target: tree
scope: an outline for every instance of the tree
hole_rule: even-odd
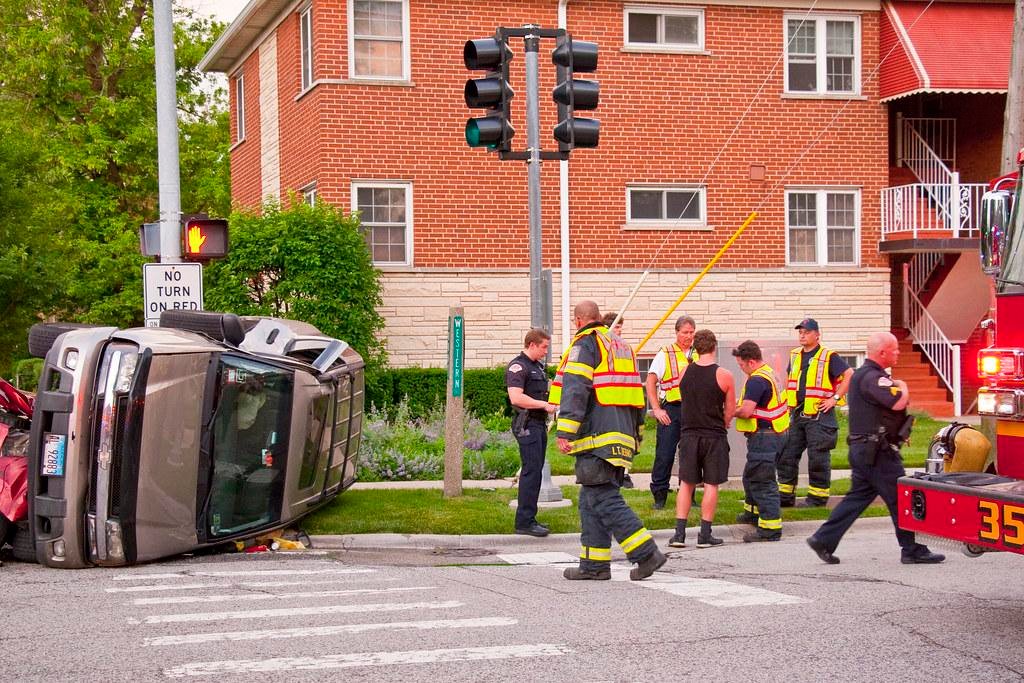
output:
[[[238,314],[282,317],[309,322],[326,334],[346,341],[361,354],[371,368],[381,368],[386,360],[384,345],[377,336],[385,324],[376,307],[382,303],[379,273],[374,267],[357,218],[321,201],[311,207],[292,195],[290,208],[284,209],[275,201],[265,202],[261,212],[238,212],[231,215],[229,232],[230,248],[226,259],[211,263],[205,272],[205,298],[208,309],[234,312]]]

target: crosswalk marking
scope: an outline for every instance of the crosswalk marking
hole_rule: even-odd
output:
[[[180,584],[128,586],[124,587],[105,588],[105,592],[110,593],[128,593],[145,592],[168,591],[194,590],[223,587],[223,584],[209,583],[204,584]]]
[[[277,594],[267,593],[256,593],[234,594],[137,598],[131,604],[140,605],[178,604],[254,601],[285,599],[295,599],[359,595],[380,594],[414,591],[431,590],[437,586],[415,586],[409,587],[351,589],[331,591],[284,593]]]
[[[240,587],[257,588],[266,588],[336,584],[342,583],[347,584],[362,583],[370,581],[377,582],[395,582],[397,578],[387,577],[374,577],[372,578],[340,578],[320,580],[288,581],[246,581],[234,583],[180,584],[173,583],[167,584],[148,585],[105,588],[105,592],[112,593],[132,593],[195,590],[211,588],[225,588],[235,585]]]
[[[703,603],[717,607],[739,607],[769,605],[785,605],[805,603],[806,599],[769,590],[716,579],[706,579],[658,573],[638,583],[645,588],[662,591],[682,597],[693,598]],[[613,572],[613,580],[628,580],[628,569],[620,572]]]
[[[569,563],[577,563],[579,558],[563,552],[535,552],[533,553],[503,554],[497,555],[497,557],[508,564],[515,565],[549,565]]]
[[[296,608],[287,608],[230,612],[196,613],[188,613],[152,615],[139,620],[128,620],[132,623],[159,624],[164,623],[177,623],[207,621],[236,620],[331,614],[374,612],[383,612],[424,609],[445,609],[461,607],[463,603],[455,601],[443,601],[441,602],[392,603],[384,603]]]
[[[566,655],[574,652],[564,644],[534,644],[526,645],[443,649],[389,652],[374,652],[332,655],[313,657],[291,657],[262,659],[195,662],[163,670],[166,677],[177,677],[212,675],[243,672],[247,674],[284,671],[337,669],[370,666],[388,666],[406,664],[492,660]]]
[[[518,623],[516,619],[499,617],[441,620],[404,621],[377,623],[349,624],[312,627],[303,627],[247,631],[199,633],[183,635],[148,637],[144,639],[143,646],[152,647],[234,641],[298,638],[364,633],[373,631],[478,628],[506,626],[512,626]]]
[[[261,577],[284,576],[304,576],[338,574],[349,574],[374,573],[374,569],[355,567],[312,570],[226,570],[220,571],[198,570],[184,570],[179,573],[126,574],[110,577],[114,580],[120,581],[191,578],[200,577],[229,577],[244,576]]]

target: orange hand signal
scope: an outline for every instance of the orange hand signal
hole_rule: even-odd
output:
[[[196,254],[200,253],[201,248],[207,239],[205,235],[202,235],[201,228],[198,226],[189,227],[188,236],[189,252]]]

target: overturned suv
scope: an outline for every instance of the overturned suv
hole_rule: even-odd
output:
[[[354,482],[364,403],[364,362],[344,341],[327,337],[310,325],[296,321],[200,312],[165,311],[158,327],[123,329],[52,324],[36,325],[30,333],[30,353],[45,357],[32,423],[29,458],[29,530],[38,562],[52,567],[123,566],[246,538],[287,525],[328,502]]]

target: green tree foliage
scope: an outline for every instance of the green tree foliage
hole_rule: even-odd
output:
[[[8,126],[0,134],[5,139],[10,128],[20,139],[0,145],[0,185],[12,169],[26,173],[14,187],[31,187],[33,202],[44,206],[21,210],[20,243],[48,253],[36,267],[19,270],[25,292],[45,287],[46,299],[10,294],[4,276],[10,272],[6,263],[0,267],[0,299],[17,309],[5,322],[22,326],[34,317],[54,316],[65,319],[126,325],[142,322],[141,257],[138,246],[138,226],[158,219],[157,148],[152,4],[143,0],[103,0],[0,0],[0,115]],[[228,131],[223,92],[209,85],[195,66],[223,27],[179,9],[174,16],[183,211],[225,215],[229,212]]]
[[[377,311],[382,299],[379,272],[374,268],[357,218],[321,201],[312,207],[292,196],[290,209],[283,209],[277,202],[268,201],[259,212],[235,212],[230,219],[228,258],[213,263],[206,269],[205,298],[208,309],[229,311],[244,315],[267,315],[301,320],[314,325],[326,334],[345,340],[362,355],[371,368],[380,368],[385,362],[384,346],[376,334],[383,329],[383,320]]]

